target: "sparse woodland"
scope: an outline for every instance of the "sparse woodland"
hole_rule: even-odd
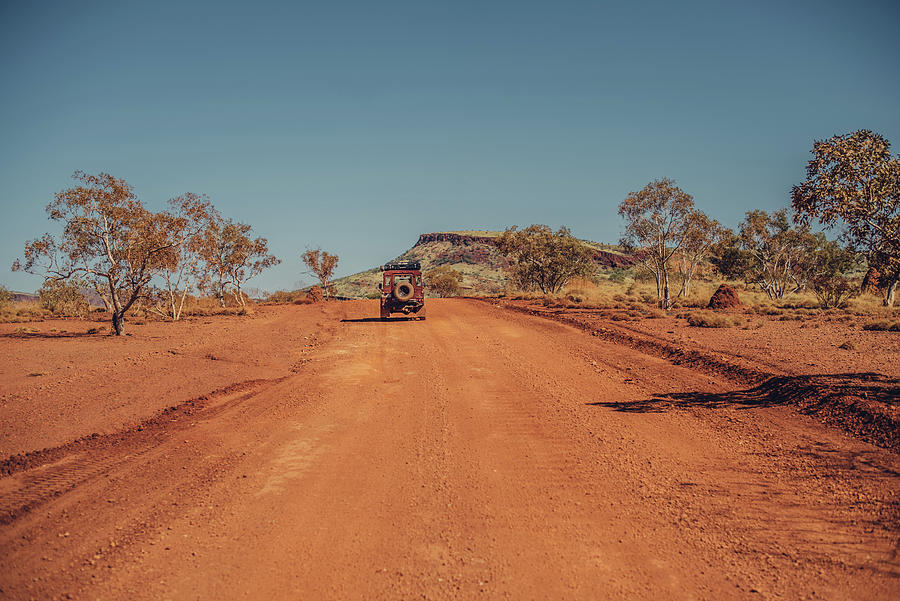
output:
[[[685,308],[702,308],[720,282],[727,281],[758,311],[842,309],[886,318],[889,327],[894,324],[896,291],[900,278],[900,158],[891,155],[889,142],[874,132],[863,130],[814,142],[805,180],[793,187],[789,207],[770,212],[751,208],[733,231],[696,208],[692,196],[669,178],[656,179],[625,197],[617,208],[624,224],[620,250],[633,266],[597,269],[598,245],[576,239],[565,226],[555,231],[546,226],[511,227],[493,239],[482,232],[478,247],[462,247],[465,273],[455,269],[452,256],[443,256],[426,274],[432,296],[459,296],[465,278],[468,294],[497,294],[472,274],[477,253],[498,255],[504,264],[490,266],[508,282],[501,295],[543,297],[546,303],[630,307],[643,302],[642,315]],[[104,304],[115,333],[122,334],[127,314],[154,315],[175,321],[192,312],[248,311],[247,282],[280,261],[269,253],[266,238],[254,237],[251,226],[222,216],[207,196],[189,193],[171,199],[166,209],[155,213],[144,206],[128,183],[109,174],[75,173],[77,185],[59,192],[47,208],[48,216],[62,227],[62,232],[26,242],[24,258],[12,267],[45,276],[37,308],[14,303],[8,291],[0,293],[0,306],[4,319],[28,318],[41,311],[82,317],[90,311],[84,291]],[[301,253],[301,260],[326,296],[335,296],[334,274],[339,257],[318,248]],[[268,303],[310,302],[303,291],[270,294]]]
[[[536,287],[537,280],[528,276],[519,257],[523,253],[541,254],[540,248],[513,237],[516,228],[508,229],[500,249],[516,259],[510,274],[510,294],[525,293],[539,288],[547,303],[578,304],[593,303],[602,306],[627,305],[636,297],[665,311],[679,307],[704,307],[716,282],[726,280],[739,287],[752,306],[774,311],[802,308],[824,310],[847,307],[856,312],[893,316],[897,285],[900,281],[900,159],[891,155],[889,142],[874,132],[864,130],[814,143],[806,180],[793,188],[790,207],[773,211],[749,210],[735,233],[694,207],[693,198],[669,178],[654,180],[640,190],[629,194],[618,207],[625,224],[621,247],[635,259],[636,266],[626,272],[583,269],[573,286]],[[541,258],[531,258],[529,264],[554,266],[550,251]],[[852,308],[849,303],[862,295],[878,300],[885,310],[879,313],[871,300],[860,298]],[[573,276],[560,267],[558,280],[568,282]],[[713,320],[721,327],[737,325],[730,320]],[[701,276],[704,286],[692,285]]]
[[[50,311],[63,314],[84,313],[86,303],[77,301],[78,292],[92,291],[102,302],[110,318],[113,332],[118,336],[125,332],[126,316],[138,310],[145,314],[153,312],[176,321],[183,315],[187,298],[205,294],[215,296],[224,308],[230,296],[242,311],[246,311],[247,303],[243,288],[248,280],[279,261],[269,253],[266,238],[253,238],[251,227],[222,217],[205,196],[188,194],[170,200],[168,210],[154,212],[145,207],[126,181],[105,173],[93,175],[78,171],[73,177],[80,184],[57,193],[46,209],[50,219],[62,225],[62,232],[56,235],[49,233],[25,244],[24,261],[16,261],[11,268],[45,276],[45,283],[41,290],[41,304]]]

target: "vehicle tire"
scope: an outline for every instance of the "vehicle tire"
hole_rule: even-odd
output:
[[[390,310],[383,307],[382,307],[380,311],[380,318],[383,319],[388,319],[390,316]]]
[[[412,298],[414,294],[414,288],[412,284],[406,282],[402,282],[394,286],[393,294],[397,300],[402,301],[406,301]]]
[[[416,313],[417,317],[421,320],[425,320],[426,318],[426,310],[424,306]]]

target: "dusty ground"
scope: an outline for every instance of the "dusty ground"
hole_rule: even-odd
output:
[[[900,452],[900,332],[862,330],[862,325],[872,319],[837,314],[803,315],[802,319],[762,316],[749,312],[732,311],[725,314],[744,320],[741,327],[716,328],[692,327],[674,311],[667,316],[655,318],[632,317],[627,310],[546,307],[533,301],[483,300],[494,305],[571,325],[609,341],[628,346],[702,372],[725,377],[745,389],[724,395],[680,393],[660,395],[641,404],[645,409],[667,403],[714,406],[737,401],[755,405],[792,403],[807,413],[885,448]]]
[[[109,337],[107,324],[77,320],[44,321],[28,324],[0,324],[0,457],[62,444],[84,435],[113,432],[150,417],[163,409],[225,387],[250,380],[278,378],[288,373],[322,334],[336,327],[320,308],[303,311],[261,306],[251,317],[225,316],[192,319],[176,323],[160,322],[128,324],[126,337]]]
[[[793,374],[834,374],[876,372],[892,378],[900,378],[900,333],[885,331],[864,331],[862,325],[874,319],[860,316],[834,315],[805,316],[800,319],[761,315],[744,311],[727,311],[745,321],[741,326],[725,328],[689,327],[686,319],[674,316],[696,310],[679,310],[661,318],[634,318],[609,320],[612,315],[627,317],[627,311],[567,308],[547,308],[533,301],[500,301],[500,303],[550,314],[562,314],[576,318],[588,324],[602,324],[653,337],[666,342],[728,356],[739,362],[744,361],[775,373]]]
[[[900,585],[897,455],[822,424],[785,403],[743,403],[740,384],[594,335],[585,330],[476,301],[431,301],[426,322],[378,322],[375,301],[267,309],[251,319],[148,325],[125,341],[96,338],[0,338],[3,399],[1,429],[6,452],[40,449],[98,431],[108,433],[36,455],[0,480],[0,598],[146,599],[231,598],[272,599],[895,599]],[[155,411],[188,399],[196,400],[128,429]],[[131,373],[110,365],[121,353],[130,353]],[[26,427],[17,422],[30,413],[29,404],[42,411]],[[93,390],[120,392],[122,406]],[[93,377],[77,375],[98,362]],[[687,402],[713,395],[719,403]]]

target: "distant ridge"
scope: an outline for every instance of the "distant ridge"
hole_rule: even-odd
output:
[[[437,232],[433,233],[421,234],[418,240],[414,246],[435,242],[449,242],[456,245],[476,243],[487,244],[495,244],[497,238],[499,234],[494,236],[484,235],[474,235],[465,233],[451,232]]]
[[[508,280],[505,269],[510,261],[497,249],[496,241],[503,232],[480,230],[435,232],[421,234],[412,248],[393,260],[419,260],[424,272],[439,266],[447,266],[462,273],[464,291],[471,293],[496,293],[504,288]],[[382,277],[377,267],[369,270],[341,278],[334,282],[336,295],[348,298],[376,298],[379,294],[377,285]],[[594,259],[600,268],[610,269],[615,268],[624,269],[633,266],[636,260],[611,245],[605,245],[590,241],[582,241],[594,251]]]
[[[92,308],[101,308],[105,306],[101,297],[96,291],[89,289],[82,289],[81,292],[88,304]],[[36,293],[32,293],[12,291],[12,298],[13,302],[21,302],[36,303],[40,301],[40,296]]]
[[[21,292],[11,291],[12,297],[13,302],[35,302],[39,301],[39,297],[37,294]]]
[[[440,232],[421,234],[414,247],[434,242],[448,242],[455,245],[466,245],[476,243],[490,245],[494,245],[502,232],[488,232]],[[633,266],[636,262],[632,256],[610,250],[597,243],[589,241],[583,241],[594,250],[594,261],[602,267],[615,268],[627,268]]]

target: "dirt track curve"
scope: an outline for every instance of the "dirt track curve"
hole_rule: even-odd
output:
[[[593,337],[568,326],[467,300],[430,301],[427,322],[379,322],[375,302],[330,303],[325,309],[292,306],[284,310],[324,310],[325,319],[319,343],[291,373],[224,389],[196,405],[135,429],[62,449],[38,464],[0,479],[0,599],[49,599],[897,599],[900,594],[897,508],[899,457],[824,426],[784,405],[704,407],[681,394],[677,403],[646,402],[668,393],[721,393],[735,385]]]

